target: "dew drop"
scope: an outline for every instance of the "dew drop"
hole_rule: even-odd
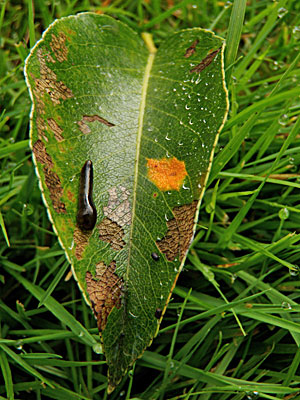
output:
[[[287,309],[291,310],[292,308],[291,304],[287,302],[283,302],[281,305],[281,306],[283,309]]]
[[[279,18],[283,18],[288,12],[284,7],[280,7],[282,8],[279,8],[278,13],[279,14],[277,14]]]
[[[294,269],[289,269],[289,272],[292,277],[294,277],[299,275],[300,270],[299,266],[295,265],[294,264]]]
[[[283,116],[282,114],[278,120],[278,123],[283,126],[287,125],[287,124],[289,120],[289,118],[287,114],[283,114]]]
[[[191,107],[186,104],[185,107],[186,110],[189,110]]]
[[[285,207],[281,209],[280,210],[278,213],[278,215],[281,220],[285,220],[289,218],[289,210]]]
[[[295,26],[292,31],[293,34],[295,39],[298,40],[300,39],[300,28],[299,26]]]
[[[101,344],[99,343],[97,343],[92,346],[93,351],[97,354],[101,354],[103,353]]]

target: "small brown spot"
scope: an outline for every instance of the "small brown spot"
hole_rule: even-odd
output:
[[[37,140],[33,146],[33,152],[37,161],[43,164],[43,169],[45,176],[45,181],[46,185],[49,190],[50,197],[52,201],[54,209],[59,213],[65,213],[66,211],[65,204],[60,200],[63,195],[63,190],[59,176],[52,169],[54,166],[51,156],[47,152],[44,144],[41,140]]]
[[[53,63],[57,62],[56,61],[49,52],[48,54],[47,52],[46,57],[47,61]]]
[[[84,232],[80,230],[80,229],[76,227],[74,231],[73,237],[75,245],[76,245],[75,250],[75,255],[78,260],[80,260],[82,259],[82,255],[85,249],[88,244],[89,239],[91,234],[91,232]]]
[[[105,217],[98,226],[99,232],[99,238],[103,241],[108,242],[114,250],[118,251],[122,249],[125,245],[124,239],[123,241],[124,232],[123,228],[115,222],[110,219],[106,217]]]
[[[65,44],[66,39],[66,35],[62,32],[61,31],[57,37],[53,33],[52,35],[52,39],[50,43],[50,46],[56,58],[59,62],[62,62],[67,60],[68,53],[68,49]]]
[[[217,55],[221,49],[221,46],[220,48],[210,53],[196,66],[190,70],[190,73],[199,73],[209,66],[214,59]]]
[[[197,201],[193,201],[192,203],[177,207],[173,209],[174,218],[168,221],[167,224],[168,229],[166,234],[163,239],[156,242],[156,244],[160,251],[165,254],[167,259],[172,262],[178,255],[180,261],[183,259],[190,245],[193,235],[194,222],[195,214],[197,207]]]
[[[53,118],[48,118],[50,119],[47,119],[48,124],[52,131],[53,131],[55,139],[59,142],[63,141],[64,139],[62,135],[63,130],[57,123]]]
[[[86,116],[83,116],[82,120],[77,122],[78,126],[82,133],[87,134],[91,132],[91,130],[87,124],[85,123],[88,122],[93,122],[97,121],[109,127],[112,127],[116,125],[112,123],[101,117],[97,115],[90,116],[84,115]]]
[[[75,203],[75,197],[73,193],[69,190],[67,192],[67,196],[70,201],[74,203]]]
[[[97,320],[97,325],[100,332],[105,328],[108,317],[114,307],[120,308],[121,304],[122,283],[122,279],[118,277],[116,273],[115,274],[116,264],[113,260],[109,266],[107,266],[102,262],[96,265],[95,278],[88,270],[86,273],[86,280],[87,290],[94,314]]]
[[[148,177],[159,189],[163,191],[172,190],[180,190],[182,186],[184,180],[187,173],[184,161],[180,161],[175,157],[173,157],[168,159],[164,158],[160,160],[152,159],[147,159]]]
[[[195,52],[196,51],[196,47],[199,42],[199,41],[197,38],[192,44],[186,51],[184,57],[187,58],[191,57]]]
[[[154,191],[153,196],[155,199],[158,195],[158,193],[156,192],[155,193]]]

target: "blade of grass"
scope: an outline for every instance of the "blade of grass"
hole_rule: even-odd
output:
[[[30,374],[34,376],[44,383],[48,385],[53,388],[54,387],[52,383],[32,367],[23,359],[17,354],[4,344],[0,342],[0,345],[1,349],[15,361],[21,368],[25,370]]]
[[[12,400],[14,400],[14,393],[12,376],[10,367],[7,358],[6,353],[2,350],[0,350],[0,366],[2,371],[2,375],[4,379],[6,389],[7,399]]]
[[[239,45],[242,31],[246,8],[246,0],[235,0],[233,4],[227,35],[226,44],[225,67],[232,65],[235,61],[238,50]],[[229,81],[231,72],[231,67],[226,73],[227,80]]]
[[[71,329],[74,334],[78,335],[83,342],[90,346],[93,346],[98,344],[94,338],[65,308],[58,302],[53,298],[49,296],[44,302],[45,307],[57,317],[62,323],[67,325]],[[15,277],[30,293],[40,301],[43,295],[45,295],[45,291],[39,287],[33,284],[20,275],[10,269],[9,273]]]

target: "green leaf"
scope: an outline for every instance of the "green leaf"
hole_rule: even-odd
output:
[[[31,147],[42,194],[49,216],[86,300],[91,306],[96,317],[109,369],[109,391],[113,390],[128,369],[151,342],[156,334],[193,236],[200,203],[207,180],[218,135],[225,121],[228,109],[227,91],[225,86],[223,62],[224,40],[209,31],[195,28],[173,34],[156,50],[149,35],[144,33],[143,40],[127,26],[107,16],[84,13],[55,21],[46,31],[27,59],[25,73],[33,103],[31,118]]]

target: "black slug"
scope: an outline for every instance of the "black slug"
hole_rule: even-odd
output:
[[[88,231],[93,229],[95,225],[97,217],[97,212],[92,198],[93,186],[93,168],[92,161],[88,160],[85,163],[81,171],[80,180],[80,184],[78,204],[77,223],[79,228],[84,231]]]

